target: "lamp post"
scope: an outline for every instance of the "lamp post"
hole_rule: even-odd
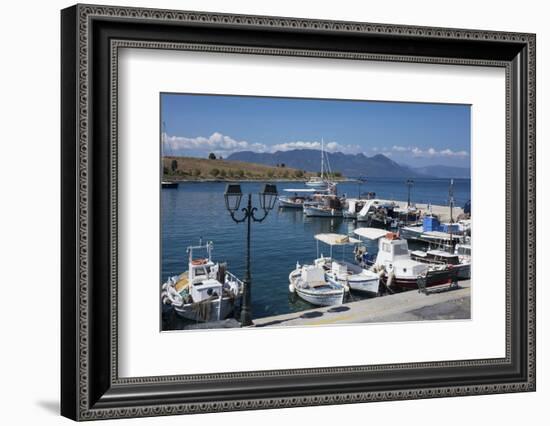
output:
[[[408,192],[407,207],[410,207],[410,199],[411,189],[414,184],[414,180],[410,179],[407,179],[406,183],[408,187]]]
[[[257,208],[252,206],[252,194],[248,193],[248,198],[247,205],[241,209],[243,215],[240,219],[235,214],[239,208],[241,201],[243,195],[239,184],[228,184],[224,195],[226,207],[235,223],[247,222],[246,249],[246,253],[245,276],[243,282],[243,289],[241,313],[241,326],[247,326],[252,324],[251,311],[251,284],[250,261],[250,243],[251,225],[252,221],[257,222],[262,222],[267,216],[269,211],[273,209],[278,195],[276,185],[270,184],[265,184],[262,190],[259,194],[260,207],[263,211],[262,217],[256,217]]]

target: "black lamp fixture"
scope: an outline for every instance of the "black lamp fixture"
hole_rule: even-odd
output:
[[[260,206],[264,211],[269,211],[273,209],[275,205],[277,198],[277,194],[278,196],[276,185],[272,184],[265,184],[262,190],[259,194]]]
[[[241,185],[237,184],[228,184],[225,191],[224,195],[227,211],[235,213],[239,208],[242,197]]]
[[[237,223],[247,222],[246,249],[246,265],[245,276],[243,282],[243,291],[241,313],[240,321],[242,326],[248,326],[253,324],[251,314],[251,284],[250,261],[250,244],[251,222],[262,222],[267,216],[270,210],[274,208],[278,194],[276,185],[272,184],[265,184],[262,190],[259,194],[260,207],[263,211],[262,217],[256,217],[257,208],[252,206],[252,197],[249,192],[248,197],[247,206],[242,208],[243,216],[239,219],[235,214],[239,209],[243,194],[239,184],[227,184],[224,195],[226,207],[229,212],[233,221]]]

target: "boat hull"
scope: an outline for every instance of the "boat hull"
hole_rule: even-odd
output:
[[[341,210],[331,209],[323,209],[315,207],[307,207],[303,206],[305,207],[303,208],[305,216],[310,217],[332,217],[330,218],[338,217],[342,217],[343,215]]]
[[[312,290],[296,288],[296,293],[304,300],[314,305],[319,306],[328,306],[339,305],[343,304],[345,294],[344,289],[340,290],[335,290],[323,292]]]
[[[354,280],[347,282],[351,290],[359,292],[373,296],[379,295],[379,287],[380,283],[378,277],[377,279],[361,280]]]
[[[414,290],[418,289],[418,282],[416,277],[410,277],[396,276],[391,280],[390,288],[398,290]],[[428,282],[427,287],[431,287],[439,285],[447,284],[451,284],[453,281],[453,275],[448,269],[443,271],[435,271],[430,273],[430,278]],[[385,285],[389,284],[388,283],[388,278],[387,274],[382,278]]]
[[[161,184],[162,188],[171,189],[177,189],[179,185],[178,182],[162,182]]]
[[[221,300],[219,298],[214,300],[200,303],[193,303],[180,306],[174,306],[174,309],[177,315],[186,319],[199,322],[207,322],[224,320],[234,313],[240,304],[236,298],[223,297]]]
[[[296,294],[301,298],[312,305],[321,306],[326,306],[339,305],[343,304],[345,295],[345,289],[343,285],[339,283],[335,284],[328,282],[332,288],[304,288],[301,284],[300,276],[301,274],[301,269],[297,268],[289,274],[289,291]]]
[[[346,286],[353,291],[360,292],[364,294],[372,296],[376,296],[379,294],[379,290],[380,280],[378,276],[374,277],[361,277],[352,275],[348,279],[344,280],[336,280],[332,277],[328,277],[330,282]]]
[[[285,208],[302,209],[303,207],[303,203],[298,203],[282,199],[279,199],[279,207],[281,208]]]

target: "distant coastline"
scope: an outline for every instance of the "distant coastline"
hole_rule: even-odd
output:
[[[164,182],[175,182],[182,183],[180,182],[191,183],[221,183],[225,182],[229,183],[238,182],[290,182],[305,183],[307,180],[295,178],[291,179],[277,178],[272,179],[268,178],[254,178],[232,179],[223,179],[207,178],[201,179],[185,178],[175,179],[171,177],[164,176],[162,180]],[[358,182],[358,179],[348,178],[339,178],[331,179],[335,182]]]
[[[306,181],[313,177],[320,176],[321,173],[288,167],[283,163],[273,166],[248,162],[215,158],[176,157],[172,156],[162,157],[162,180],[169,181],[202,182],[263,181],[278,181],[283,182],[290,181],[295,182]],[[348,180],[341,173],[335,172],[328,176],[331,180],[340,181]]]

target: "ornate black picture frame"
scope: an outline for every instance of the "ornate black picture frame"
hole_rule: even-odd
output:
[[[75,420],[83,420],[255,409],[529,391],[535,391],[535,35],[517,33],[284,18],[83,5],[76,5],[61,12],[62,97],[62,268],[61,301],[62,337],[61,414]],[[119,378],[117,360],[117,194],[117,52],[120,47],[191,50],[351,59],[502,67],[506,72],[506,135],[507,139],[506,190],[506,354],[505,358],[364,366],[328,366],[324,368],[178,376]]]

